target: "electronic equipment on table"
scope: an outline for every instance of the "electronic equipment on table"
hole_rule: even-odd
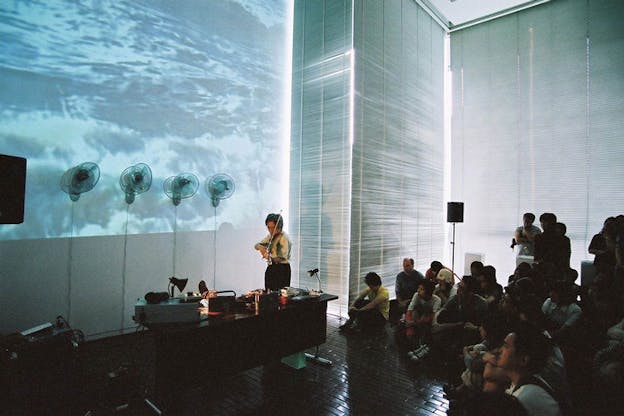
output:
[[[133,317],[134,321],[141,324],[177,323],[180,322],[198,322],[203,319],[207,319],[207,314],[202,317],[200,301],[201,297],[192,297],[184,297],[168,298],[156,303],[150,303],[144,299],[138,299],[135,305],[135,313]]]
[[[208,296],[203,297],[193,292],[173,297],[173,288],[177,287],[181,292],[188,279],[177,279],[172,277],[170,292],[148,292],[143,299],[138,299],[135,308],[134,321],[142,325],[199,322],[212,316],[217,316],[230,313],[249,312],[262,313],[279,310],[280,306],[290,302],[294,303],[317,300],[320,296],[319,292],[304,289],[289,287],[284,288],[280,291],[268,292],[263,289],[258,289],[251,291],[244,295],[237,297],[233,290],[211,291]]]

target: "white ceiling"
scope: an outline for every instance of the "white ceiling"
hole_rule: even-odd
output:
[[[467,23],[494,15],[503,14],[508,11],[525,8],[542,3],[549,0],[421,0],[425,5],[429,6],[432,10],[443,22],[450,30],[454,27],[463,25]]]

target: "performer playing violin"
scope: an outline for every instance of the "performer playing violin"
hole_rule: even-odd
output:
[[[265,221],[269,234],[253,247],[259,251],[268,264],[265,274],[265,288],[268,290],[278,290],[284,287],[290,286],[291,276],[291,270],[289,262],[290,257],[291,245],[290,241],[286,233],[282,231],[283,225],[283,218],[281,214],[272,213],[267,216]]]

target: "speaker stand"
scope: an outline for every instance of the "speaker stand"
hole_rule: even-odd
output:
[[[323,365],[328,366],[332,366],[333,362],[325,358],[319,357],[318,353],[319,351],[319,346],[316,346],[315,354],[305,353],[306,360],[311,361],[314,363]]]
[[[146,398],[145,397],[144,402],[156,415],[161,416],[163,413],[163,411],[156,406],[150,399]]]
[[[452,230],[453,228],[452,235],[452,240],[450,244],[451,244],[452,248],[452,265],[451,270],[454,276],[455,272],[454,271],[454,266],[455,246],[455,228],[456,224],[454,221],[452,224]]]

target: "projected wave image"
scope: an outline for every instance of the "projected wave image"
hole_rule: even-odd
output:
[[[289,84],[287,1],[201,1],[111,1],[89,2],[59,1],[41,2],[0,2],[0,153],[24,157],[28,162],[24,224],[0,226],[1,239],[42,238],[69,236],[115,235],[125,232],[146,233],[171,231],[174,208],[178,230],[212,230],[216,211],[203,184],[216,173],[228,173],[236,183],[236,194],[219,204],[218,219],[242,228],[262,221],[268,210],[279,205],[277,188],[288,189],[282,178],[286,177],[275,156],[283,151],[288,130],[283,115],[289,104],[284,98]],[[64,172],[86,161],[98,164],[100,177],[96,185],[74,202],[60,187]],[[119,184],[121,172],[138,163],[148,164],[153,176],[152,186],[129,205]],[[194,197],[182,200],[176,209],[162,188],[166,178],[187,172],[195,174],[202,185]]]

